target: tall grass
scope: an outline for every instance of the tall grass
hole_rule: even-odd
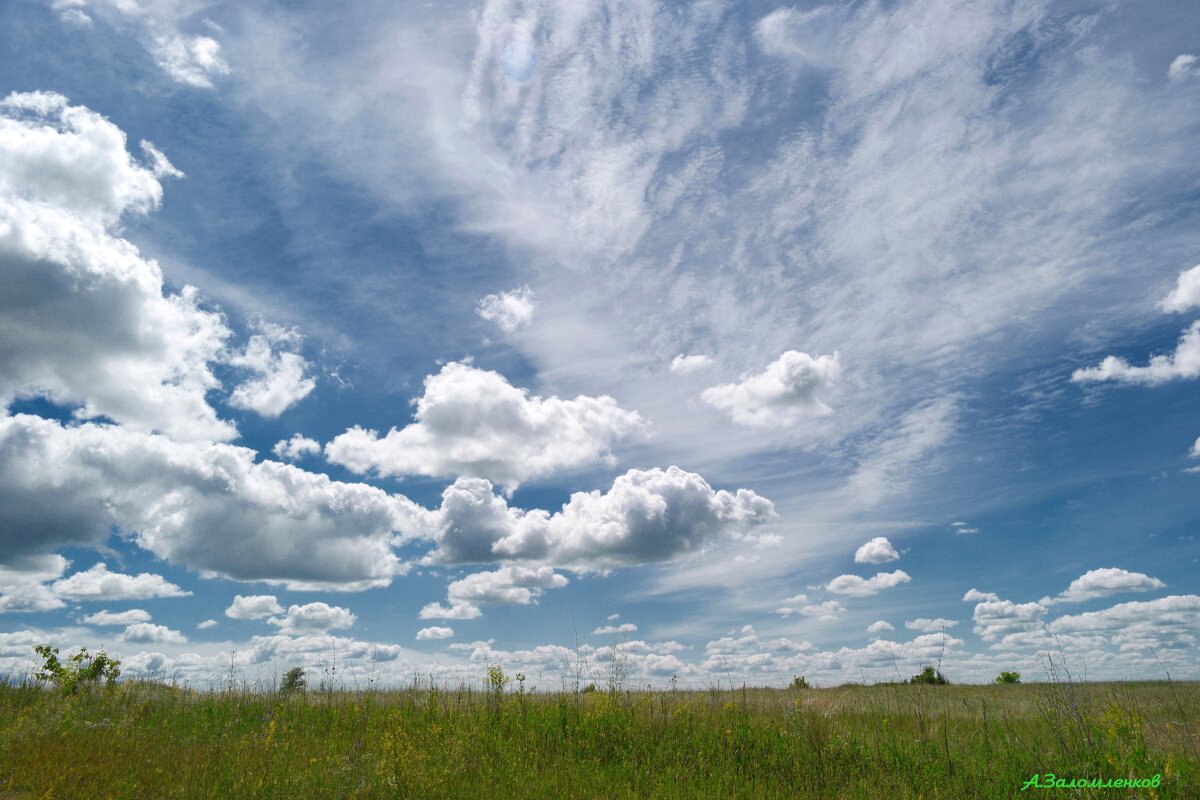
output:
[[[1149,778],[1162,775],[1158,789],[1056,790],[1057,797],[1200,797],[1200,760],[1195,725],[1200,716],[1200,683],[1056,683],[1000,686],[851,685],[827,689],[735,689],[534,693],[493,679],[486,689],[438,686],[424,680],[390,691],[249,691],[232,686],[210,693],[150,682],[128,682],[67,697],[24,682],[0,685],[0,798],[643,798],[965,798],[1014,797],[1035,772],[1073,778]]]

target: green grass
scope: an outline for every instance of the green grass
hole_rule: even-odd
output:
[[[795,798],[978,798],[1023,796],[1200,798],[1200,683],[1035,684],[1006,686],[846,686],[832,689],[496,694],[425,687],[375,692],[258,693],[245,691],[201,692],[157,684],[132,682],[67,697],[29,685],[0,685],[0,798]],[[1019,791],[1035,772],[1074,778],[1162,778],[1158,789]]]

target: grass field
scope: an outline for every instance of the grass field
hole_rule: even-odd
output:
[[[1194,798],[1200,796],[1200,755],[1196,726],[1200,716],[1200,683],[1033,684],[1002,686],[853,685],[827,689],[529,693],[441,688],[422,684],[395,691],[203,692],[141,681],[65,695],[27,683],[0,686],[0,798],[642,798],[753,798],[780,797],[863,798],[973,798],[1022,796]],[[1074,779],[1149,779],[1161,775],[1158,788],[1021,789],[1035,773]]]

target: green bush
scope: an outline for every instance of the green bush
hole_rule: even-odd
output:
[[[280,692],[287,694],[303,691],[306,687],[305,671],[300,667],[294,667],[287,670],[282,679],[280,686]]]
[[[790,689],[809,689],[811,687],[804,676],[795,676],[789,686]]]
[[[942,685],[949,685],[949,681],[943,674],[940,669],[936,669],[932,666],[925,666],[920,674],[914,675],[908,683],[915,684]]]
[[[1011,671],[1002,671],[995,679],[995,684],[1016,684],[1020,683],[1021,674],[1019,672]]]
[[[51,684],[64,694],[71,694],[98,685],[102,680],[106,686],[113,686],[120,673],[120,661],[110,658],[103,649],[93,656],[84,648],[66,658],[66,663],[61,662],[58,657],[60,650],[47,645],[35,646],[35,652],[45,660],[41,669],[35,673],[36,680]]]

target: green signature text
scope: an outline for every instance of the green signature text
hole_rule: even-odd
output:
[[[1075,778],[1069,779],[1057,776],[1053,773],[1035,774],[1023,785],[1021,792],[1031,788],[1040,789],[1106,788],[1158,788],[1161,783],[1161,774],[1156,774],[1151,778],[1123,778],[1113,779],[1093,778],[1089,779],[1081,778]]]

